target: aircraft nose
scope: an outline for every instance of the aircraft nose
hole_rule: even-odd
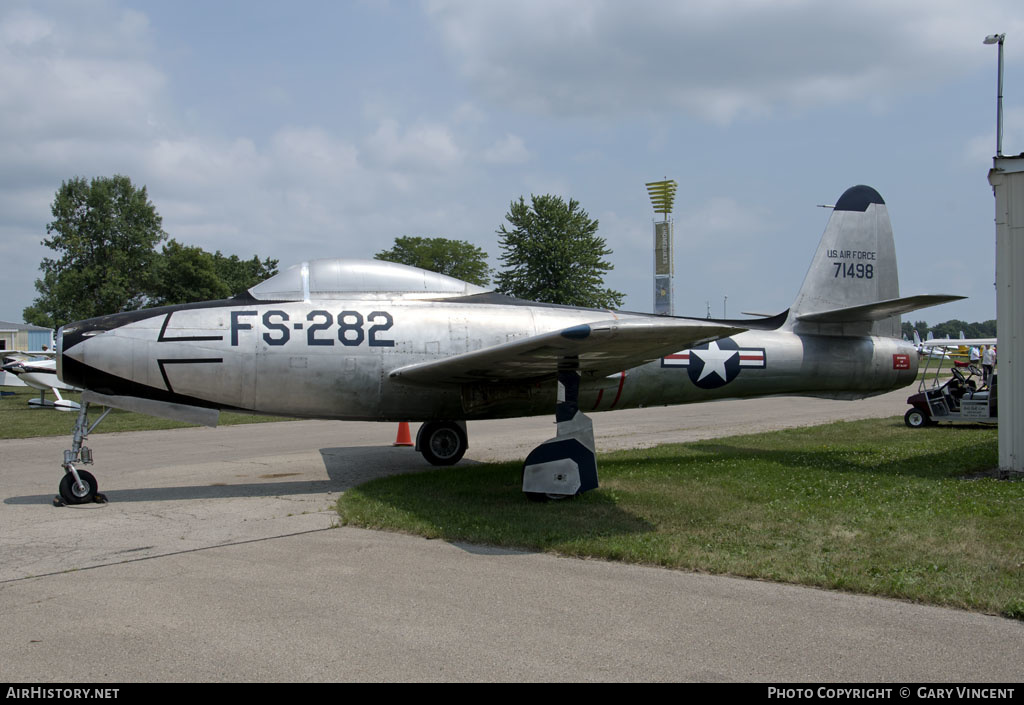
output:
[[[91,338],[131,322],[137,319],[137,312],[129,312],[108,315],[67,324],[58,328],[55,347],[57,376],[63,382],[72,386],[85,387],[82,369],[82,364],[67,354]],[[76,356],[81,357],[80,353]]]

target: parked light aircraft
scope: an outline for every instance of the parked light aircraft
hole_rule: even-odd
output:
[[[997,338],[966,338],[961,330],[960,338],[934,338],[930,331],[927,340],[921,341],[916,329],[914,335],[915,346],[920,356],[938,359],[949,359],[959,366],[966,366],[969,360],[970,348],[997,344]]]
[[[54,408],[64,410],[76,410],[80,408],[78,403],[63,398],[60,391],[82,391],[59,380],[56,371],[56,363],[53,352],[43,351],[5,351],[2,368],[5,375],[9,374],[22,385],[40,390],[40,397],[28,400],[29,405]],[[52,392],[56,400],[46,400],[46,391]],[[3,383],[7,384],[10,380],[4,378]]]
[[[900,314],[963,297],[940,295],[899,296],[895,249],[886,204],[873,188],[858,185],[846,191],[835,206],[793,307],[771,318],[736,320],[675,317],[550,305],[515,299],[442,275],[384,261],[318,260],[292,266],[233,299],[125,312],[68,324],[57,333],[58,371],[63,381],[86,389],[70,449],[65,451],[60,496],[66,504],[101,500],[94,476],[78,467],[93,460],[83,441],[103,417],[89,426],[88,407],[97,404],[214,425],[223,408],[309,418],[423,422],[415,445],[429,462],[441,465],[456,463],[468,448],[466,421],[556,413],[557,435],[527,455],[521,486],[530,499],[571,496],[598,486],[593,428],[585,412],[766,395],[803,395],[854,399],[910,385],[919,364],[912,344],[900,340]]]

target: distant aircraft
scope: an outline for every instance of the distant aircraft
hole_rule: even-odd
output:
[[[993,345],[997,344],[997,338],[931,338],[923,343],[923,347],[936,347],[955,348],[958,352],[960,347],[987,345]]]
[[[914,334],[915,346],[918,352],[919,356],[945,360],[950,359],[955,366],[966,367],[972,364],[980,364],[980,360],[973,363],[970,360],[970,348],[979,346],[994,345],[998,342],[996,338],[966,338],[961,330],[960,338],[934,338],[930,332],[926,341],[921,341],[915,329]]]
[[[60,381],[57,375],[54,353],[45,351],[4,351],[2,369],[5,374],[12,375],[20,384],[40,390],[40,397],[28,400],[29,405],[67,410],[79,410],[80,404],[62,398],[61,391],[82,391]],[[52,392],[55,398],[53,401],[46,399],[46,391]],[[3,383],[9,384],[10,380],[4,378]]]
[[[900,296],[891,226],[885,203],[873,188],[858,185],[846,191],[835,206],[803,284],[791,308],[771,318],[737,320],[673,317],[542,304],[513,298],[438,274],[384,261],[320,260],[294,265],[233,299],[126,312],[68,324],[57,333],[58,373],[65,382],[86,389],[70,449],[65,454],[61,496],[67,504],[101,500],[94,476],[78,467],[93,455],[82,444],[89,431],[88,409],[92,403],[215,426],[222,408],[309,418],[422,422],[415,446],[431,464],[446,465],[460,461],[468,445],[466,421],[555,413],[557,435],[530,452],[523,466],[522,489],[532,499],[569,497],[598,486],[594,434],[587,412],[768,395],[802,395],[849,399],[867,397],[908,385],[915,379],[918,361],[912,344],[900,340],[900,314],[964,297],[941,295]]]

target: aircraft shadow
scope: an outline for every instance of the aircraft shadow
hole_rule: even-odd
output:
[[[590,492],[582,497],[541,503],[532,502],[522,493],[521,462],[482,464],[467,468],[464,461],[458,465],[445,468],[425,468],[434,471],[430,477],[411,472],[399,483],[375,483],[360,487],[359,494],[371,502],[380,503],[402,515],[416,518],[442,538],[471,552],[492,550],[466,547],[505,542],[517,535],[528,544],[538,542],[538,546],[517,545],[514,549],[496,549],[511,554],[531,552],[552,541],[650,533],[657,528],[647,520],[620,506],[612,493]]]
[[[105,478],[101,468],[95,472],[102,492],[110,502],[154,502],[186,500],[307,495],[343,492],[355,486],[376,478],[436,469],[425,461],[420,454],[407,447],[355,447],[351,448],[321,448],[320,453],[327,478],[273,482],[247,482],[231,483],[225,475],[225,481],[202,485],[124,489],[108,489],[117,479]],[[50,504],[56,494],[56,485],[52,494],[9,497],[3,500],[3,504],[14,505]],[[268,479],[301,473],[275,473],[271,471],[259,476]],[[474,461],[463,460],[461,465],[479,464]]]

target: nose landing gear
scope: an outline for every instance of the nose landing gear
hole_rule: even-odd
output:
[[[63,467],[65,474],[59,485],[58,494],[53,500],[54,506],[76,505],[90,503],[106,503],[107,497],[99,492],[96,478],[89,472],[81,469],[77,466],[93,464],[92,450],[83,445],[84,441],[106,416],[112,410],[108,407],[98,419],[90,427],[88,419],[88,402],[82,401],[73,434],[72,446],[71,450],[65,450]]]

